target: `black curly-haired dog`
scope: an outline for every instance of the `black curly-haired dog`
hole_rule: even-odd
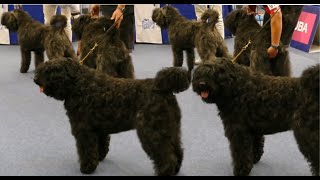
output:
[[[234,50],[234,57],[238,54],[247,43],[250,39],[252,42],[244,52],[238,57],[237,62],[244,65],[252,67],[255,70],[261,71],[263,73],[268,75],[281,76],[291,76],[291,67],[289,57],[289,53],[284,45],[289,45],[291,38],[295,25],[296,25],[303,6],[295,6],[281,6],[282,18],[282,26],[281,45],[278,54],[275,58],[269,58],[266,50],[270,47],[271,43],[271,29],[270,22],[266,23],[266,21],[263,29],[256,20],[254,15],[248,15],[246,9],[241,9],[235,10],[229,13],[224,20],[225,26],[235,37]]]
[[[110,20],[110,18],[103,17],[97,18],[93,18],[87,14],[86,15],[82,15],[78,18],[74,20],[74,25],[73,23],[72,29],[76,36],[77,40],[81,40],[81,44],[80,51],[81,51],[80,58],[82,60],[94,46],[95,44],[99,42],[98,46],[95,49],[84,61],[84,65],[98,70],[115,77],[130,78],[134,78],[134,68],[131,57],[128,50],[123,42],[120,38],[119,30],[115,28],[108,29],[114,24],[114,20]],[[106,33],[109,30],[107,34]]]
[[[34,82],[39,85],[45,94],[58,100],[64,101],[64,106],[69,117],[73,136],[75,137],[79,158],[80,156],[80,170],[84,173],[92,173],[96,168],[99,162],[104,159],[108,152],[110,140],[110,134],[136,129],[139,138],[143,148],[153,162],[157,175],[174,175],[179,172],[183,158],[183,150],[181,146],[180,127],[181,114],[179,106],[174,93],[178,93],[188,89],[190,83],[187,70],[182,68],[172,67],[159,71],[154,79],[146,79],[136,80],[125,78],[116,78],[73,61],[57,59],[46,62],[38,67],[34,78]]]
[[[206,10],[202,16],[201,21],[189,20],[180,14],[180,12],[175,8],[171,6],[166,6],[154,9],[152,15],[152,19],[156,24],[162,28],[168,29],[168,33],[169,39],[171,45],[174,58],[173,66],[181,67],[183,64],[183,51],[186,51],[187,57],[187,63],[189,71],[191,77],[191,72],[194,66],[194,62],[195,58],[194,53],[194,48],[197,48],[198,53],[203,63],[204,62],[210,60],[215,60],[216,57],[228,57],[230,56],[226,45],[223,38],[219,33],[215,26],[218,20],[219,15],[217,11],[210,9]]]
[[[226,28],[235,36],[234,41],[234,50],[233,55],[235,58],[247,43],[248,43],[249,39],[255,38],[259,38],[257,33],[261,28],[254,15],[249,15],[242,9],[236,9],[231,12],[225,17],[224,22]],[[248,66],[250,66],[250,56],[252,45],[249,45],[246,50],[241,53],[238,57],[236,62],[243,65]],[[259,42],[262,43],[264,42]]]
[[[72,44],[65,33],[64,29],[67,23],[67,18],[62,15],[55,15],[51,20],[49,25],[45,25],[35,20],[26,12],[20,9],[15,9],[15,10],[8,12],[3,13],[1,20],[1,24],[5,26],[12,32],[17,32],[20,49],[22,57],[20,71],[22,73],[26,73],[30,67],[31,59],[31,52],[33,51],[35,55],[35,67],[44,62],[44,50],[46,52],[48,59],[63,57],[70,57],[74,60],[78,60],[76,55]]]
[[[265,75],[259,72],[253,71],[248,67],[233,63],[229,60],[222,60],[201,65],[196,68],[194,72],[192,81],[193,91],[200,95],[205,103],[215,103],[217,107],[224,126],[225,135],[229,140],[234,169],[233,171],[234,175],[249,175],[253,165],[259,161],[263,153],[264,139],[264,135],[287,131],[293,129],[297,142],[302,153],[310,164],[313,175],[319,175],[319,73],[319,65],[314,66],[305,70],[301,78],[277,77]]]

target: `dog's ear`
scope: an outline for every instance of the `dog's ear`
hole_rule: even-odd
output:
[[[13,14],[17,20],[17,22],[18,26],[23,23],[29,22],[32,21],[32,17],[29,14],[29,13],[21,9],[15,9],[14,11],[13,9]]]
[[[162,28],[167,28],[169,23],[169,21],[166,16],[166,12],[165,12],[164,8],[158,8],[154,10],[152,14],[152,19],[156,24]]]

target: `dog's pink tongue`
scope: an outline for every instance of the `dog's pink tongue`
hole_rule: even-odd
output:
[[[209,92],[207,91],[202,91],[201,93],[201,97],[204,98],[208,98],[209,94]]]
[[[40,93],[43,93],[44,89],[43,87],[40,87]]]

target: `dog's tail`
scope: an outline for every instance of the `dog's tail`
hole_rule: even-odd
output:
[[[165,68],[158,72],[154,80],[154,84],[155,90],[162,92],[174,93],[178,93],[186,90],[189,88],[190,82],[188,76],[188,72],[185,68],[177,67],[167,67],[169,68]]]
[[[62,15],[55,15],[51,18],[50,23],[50,24],[54,29],[59,30],[64,30],[64,29],[67,25],[67,20],[66,16]]]
[[[302,88],[310,93],[315,97],[319,98],[319,84],[320,68],[320,64],[319,64],[312,66],[304,70],[301,77],[301,82]]]
[[[209,26],[211,28],[216,25],[217,21],[218,23],[219,14],[216,10],[208,9],[203,13],[203,15],[201,17],[201,21],[204,22],[206,22]]]

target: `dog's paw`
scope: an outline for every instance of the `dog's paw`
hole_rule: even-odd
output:
[[[30,67],[21,67],[20,69],[20,73],[27,73],[27,72],[29,68]]]
[[[82,163],[80,169],[81,172],[85,174],[90,174],[94,172],[97,166],[97,164],[89,163]]]
[[[233,172],[234,176],[249,176],[250,172],[251,172],[252,166],[249,167],[245,168],[247,167],[235,168],[234,170],[234,174]]]
[[[109,151],[103,151],[105,152],[100,152],[99,155],[99,161],[100,161],[104,160],[108,152]]]

